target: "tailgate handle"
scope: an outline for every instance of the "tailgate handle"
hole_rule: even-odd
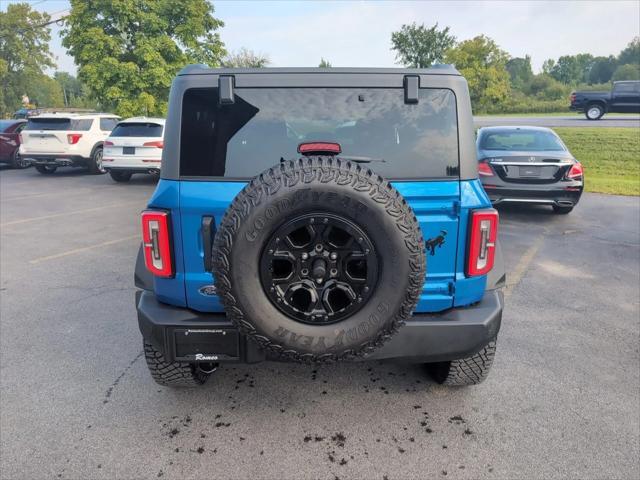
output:
[[[212,272],[213,252],[213,240],[215,233],[216,229],[214,219],[214,217],[210,216],[204,216],[202,219],[202,233],[203,239],[204,261],[204,270],[208,272]]]

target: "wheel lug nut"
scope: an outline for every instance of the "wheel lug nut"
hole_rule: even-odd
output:
[[[362,243],[363,242],[363,238],[361,237],[359,237],[358,240],[359,243]]]
[[[315,246],[315,250],[319,252],[323,250],[323,246],[322,244],[318,244]]]
[[[323,223],[326,223],[324,224],[328,223],[328,218],[324,218],[323,221]]]
[[[310,223],[314,223],[315,219],[314,221],[314,218],[311,218],[310,221]]]
[[[307,260],[309,255],[305,252],[303,253],[302,253],[301,257],[303,260]]]
[[[320,284],[323,282],[323,279],[321,278],[317,278],[316,281],[319,285]]]
[[[336,260],[337,258],[337,254],[336,252],[332,252],[330,255],[330,257],[332,260]]]
[[[364,287],[364,292],[368,292],[369,291],[369,287],[367,286]]]

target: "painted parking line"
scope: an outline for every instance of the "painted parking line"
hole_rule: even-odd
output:
[[[504,293],[505,298],[507,298],[513,293],[513,289],[519,284],[544,241],[547,232],[539,235],[532,244],[521,257],[513,271],[507,274],[507,280]]]
[[[66,190],[51,192],[47,192],[32,194],[22,195],[3,197],[1,201],[26,200],[33,198],[39,198],[49,196],[60,196],[66,198],[70,196],[84,195],[94,193],[94,192],[103,193],[105,189],[111,189],[122,188],[114,185],[108,185],[106,186],[98,186],[90,188],[81,188],[72,192]]]
[[[134,239],[141,240],[141,235],[139,234],[103,242],[101,243],[79,248],[56,254],[43,257],[36,258],[29,261],[30,264],[36,264],[64,257],[107,246],[123,242]]]
[[[129,202],[119,203],[79,210],[35,217],[12,221],[0,224],[0,227],[5,227],[13,225],[22,224],[31,222],[44,220],[72,215],[92,212],[111,208],[115,208],[123,206],[136,205],[144,206],[144,201],[139,200],[134,202]]]

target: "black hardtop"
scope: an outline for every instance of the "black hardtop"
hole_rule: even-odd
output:
[[[383,74],[426,75],[461,75],[452,64],[437,64],[427,68],[376,68],[354,67],[335,67],[328,68],[306,67],[279,67],[257,68],[212,68],[202,64],[195,64],[184,67],[177,75],[220,75],[249,74],[328,74],[334,75],[355,73],[364,75],[371,74]]]
[[[467,81],[452,65],[437,65],[424,69],[388,68],[258,68],[251,69],[233,68],[213,68],[203,65],[190,65],[183,68],[173,81],[170,94],[162,159],[161,178],[172,180],[182,179],[180,175],[180,136],[182,120],[182,103],[185,92],[190,89],[218,88],[221,77],[232,77],[232,88],[404,88],[407,77],[418,77],[418,88],[448,89],[455,95],[458,134],[459,180],[470,180],[478,178],[473,117]]]

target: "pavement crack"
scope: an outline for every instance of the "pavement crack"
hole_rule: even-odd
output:
[[[144,350],[141,350],[134,359],[129,362],[129,363],[120,374],[109,387],[106,391],[104,396],[103,403],[104,404],[108,403],[111,396],[115,387],[118,385],[121,380],[131,368],[138,359],[141,358],[144,353]]]

